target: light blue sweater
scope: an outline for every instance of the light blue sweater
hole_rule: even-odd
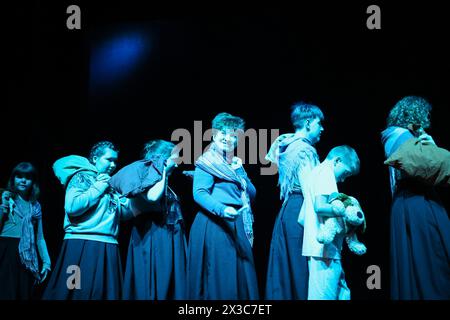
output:
[[[120,198],[119,194],[110,192],[101,193],[94,185],[96,174],[88,171],[83,171],[74,175],[69,184],[66,191],[65,202],[65,218],[64,225],[65,235],[64,239],[82,239],[117,244],[120,220],[131,219],[134,215],[129,198]]]

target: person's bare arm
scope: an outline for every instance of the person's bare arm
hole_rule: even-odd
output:
[[[344,216],[345,208],[342,202],[338,200],[333,201],[332,204],[328,203],[328,196],[326,195],[320,195],[315,197],[314,207],[315,211],[319,216],[324,217],[340,217]]]
[[[147,191],[146,197],[148,201],[154,203],[160,200],[165,190],[167,182],[166,175],[166,171],[164,168],[161,180],[159,181]]]

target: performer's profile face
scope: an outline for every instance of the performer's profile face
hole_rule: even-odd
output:
[[[94,164],[97,169],[99,173],[105,173],[111,175],[114,171],[116,169],[116,165],[118,158],[118,152],[109,148],[106,148],[105,151],[102,156],[97,157],[96,155],[93,159]]]
[[[319,118],[315,118],[309,121],[309,135],[310,139],[313,144],[318,142],[320,139],[321,135],[324,130],[320,119]]]

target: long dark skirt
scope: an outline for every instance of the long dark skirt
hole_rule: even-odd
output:
[[[395,195],[392,207],[391,218],[390,250],[391,256],[391,298],[404,300],[429,299],[450,299],[450,222],[446,210],[438,200],[433,191],[404,183]]]
[[[118,300],[121,298],[122,286],[122,270],[118,245],[103,242],[77,239],[64,240],[64,241],[56,264],[42,299],[51,300]],[[80,287],[76,287],[77,281],[76,274],[80,275],[79,279]]]
[[[21,264],[18,248],[20,239],[18,238],[0,237],[0,300],[28,300],[32,298],[34,279],[33,275]]]
[[[235,221],[224,223],[225,219],[203,212],[198,212],[190,230],[188,261],[188,298],[196,300],[254,300],[259,298],[257,279],[251,246],[246,237],[241,215]],[[241,242],[242,250],[238,249],[237,241]]]
[[[276,219],[272,236],[268,265],[265,298],[269,300],[306,300],[308,293],[308,279],[309,275],[307,258],[302,256],[303,234],[303,227],[297,222],[299,213],[303,202],[303,196],[299,193],[294,193],[289,196],[286,202],[282,207]]]
[[[132,231],[128,251],[127,261],[124,280],[124,287],[123,298],[127,300],[159,300],[186,299],[186,274],[187,246],[184,229],[182,223],[178,223],[174,225],[158,224],[154,222],[150,219],[146,219],[135,226]]]

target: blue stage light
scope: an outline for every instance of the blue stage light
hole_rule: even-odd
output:
[[[149,41],[146,35],[137,32],[123,34],[115,38],[100,44],[93,48],[92,51],[90,65],[90,74],[91,86],[104,85],[111,84],[120,79],[124,76],[133,71],[143,58],[148,54],[149,48]]]

